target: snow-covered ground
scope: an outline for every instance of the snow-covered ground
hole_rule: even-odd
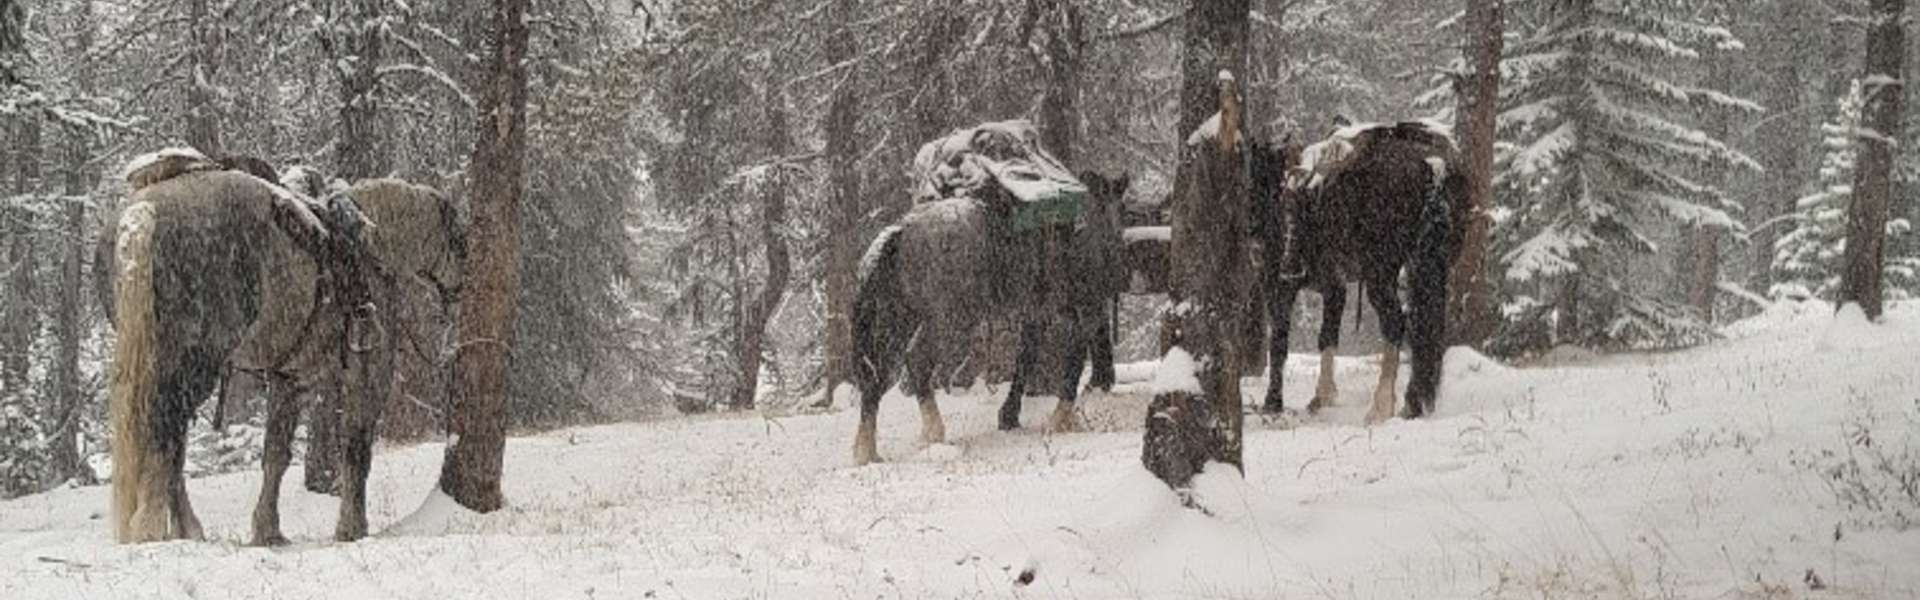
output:
[[[1458,349],[1450,357],[1438,419],[1358,427],[1375,360],[1342,359],[1340,405],[1311,419],[1249,420],[1245,478],[1209,472],[1196,485],[1213,518],[1185,509],[1138,464],[1149,365],[1127,366],[1136,383],[1086,400],[1087,433],[996,432],[997,394],[985,390],[942,398],[952,444],[920,449],[914,403],[894,396],[883,406],[880,449],[890,463],[850,468],[854,413],[705,417],[573,430],[511,440],[507,455],[508,511],[476,517],[427,498],[443,450],[436,444],[387,449],[376,457],[369,518],[386,533],[354,545],[331,543],[334,502],[290,485],[284,515],[295,546],[273,550],[240,546],[258,482],[257,471],[196,479],[189,486],[213,541],[124,546],[110,544],[104,487],[68,489],[0,503],[0,598],[1319,598],[1920,598],[1920,527],[1920,499],[1900,490],[1899,472],[1920,486],[1920,307],[1909,303],[1875,326],[1816,307],[1784,307],[1729,329],[1729,340],[1687,352],[1596,357],[1572,352],[1527,368],[1507,368]],[[1298,355],[1289,363],[1289,404],[1301,407],[1312,388],[1313,359]],[[1042,424],[1053,401],[1028,402],[1025,423]],[[1248,397],[1258,399],[1265,382],[1248,379]]]

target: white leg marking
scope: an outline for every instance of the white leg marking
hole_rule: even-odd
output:
[[[1327,406],[1335,405],[1338,394],[1337,387],[1334,376],[1335,356],[1332,349],[1326,349],[1321,352],[1318,382],[1314,396],[1308,406],[1308,412],[1315,412]]]
[[[859,425],[854,442],[853,454],[854,466],[862,466],[870,464],[879,460],[877,452],[875,436],[876,436],[877,419],[867,419],[863,418]]]
[[[1366,424],[1371,425],[1380,423],[1391,417],[1396,400],[1397,377],[1400,359],[1399,348],[1389,345],[1382,353],[1380,378],[1374,393],[1372,405],[1366,417]]]
[[[920,406],[923,427],[921,437],[922,442],[928,445],[944,443],[946,438],[944,423],[936,401],[931,398],[920,400]]]

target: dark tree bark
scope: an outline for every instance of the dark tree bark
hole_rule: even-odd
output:
[[[1864,127],[1874,134],[1860,137],[1861,147],[1849,215],[1841,303],[1858,303],[1869,319],[1877,319],[1883,311],[1883,282],[1885,234],[1892,194],[1892,174],[1896,150],[1891,141],[1901,139],[1904,102],[1904,60],[1906,52],[1904,29],[1904,0],[1872,0],[1867,33],[1866,73],[1862,86],[1866,97],[1862,117]]]
[[[830,402],[833,394],[842,383],[851,381],[852,343],[850,317],[856,285],[857,265],[863,250],[858,221],[864,210],[858,170],[857,130],[861,99],[857,91],[860,79],[857,70],[845,78],[832,93],[824,127],[831,194],[827,207],[829,256],[825,276],[826,310],[825,402]],[[844,28],[825,38],[826,63],[841,64],[852,59],[855,53],[856,35]],[[858,0],[834,0],[828,22],[848,24],[858,8]]]
[[[347,4],[350,10],[336,17],[343,22],[344,36],[329,42],[329,53],[333,56],[341,94],[339,139],[336,146],[338,175],[348,182],[384,175],[387,167],[378,125],[378,79],[376,70],[381,60],[383,35],[380,27],[374,24],[383,16],[380,0],[351,0]]]
[[[766,280],[750,303],[744,307],[744,319],[736,333],[736,359],[740,369],[731,401],[735,409],[754,409],[759,380],[759,372],[763,362],[767,325],[784,298],[791,272],[790,252],[782,231],[786,221],[789,165],[783,163],[794,146],[788,126],[783,87],[776,71],[776,77],[767,82],[765,109],[768,121],[768,143],[774,157],[770,165],[766,189],[762,190],[762,202],[759,232],[763,244],[768,273]],[[742,297],[738,302],[747,303],[749,299]]]
[[[508,371],[518,278],[516,210],[524,190],[525,178],[528,28],[526,18],[530,0],[493,0],[489,14],[488,73],[476,115],[477,130],[470,170],[472,212],[466,282],[458,328],[455,362],[455,392],[449,427],[451,435],[438,487],[466,508],[480,512],[498,510],[504,503],[501,486],[507,410]]]
[[[9,219],[15,230],[9,232],[8,264],[12,269],[7,284],[10,289],[6,297],[5,320],[0,322],[0,389],[24,394],[28,386],[32,344],[40,328],[42,316],[37,282],[34,276],[39,259],[32,226],[28,221],[30,212],[21,211]],[[41,176],[41,125],[35,112],[21,115],[15,130],[14,151],[15,169],[12,193],[18,197],[36,193]]]
[[[1455,335],[1452,343],[1478,346],[1492,336],[1495,323],[1492,280],[1488,275],[1487,259],[1490,236],[1494,150],[1499,102],[1500,74],[1499,67],[1504,45],[1504,0],[1467,0],[1463,52],[1467,59],[1467,71],[1459,83],[1456,125],[1466,163],[1470,212],[1462,240],[1461,251],[1451,275],[1454,298],[1450,303]]]
[[[87,296],[83,292],[83,263],[88,252],[87,196],[92,187],[92,169],[87,167],[92,151],[88,132],[68,132],[64,174],[66,239],[58,296],[54,304],[55,336],[59,343],[51,370],[53,428],[49,428],[52,444],[48,478],[50,484],[74,478],[84,484],[93,483],[93,473],[86,467],[78,450],[79,425],[87,415],[87,398],[80,386],[79,369],[80,342],[84,334],[82,318]],[[79,2],[74,12],[75,56],[82,56],[92,49],[95,32],[91,2]],[[74,79],[84,95],[93,91],[91,64],[81,63]]]
[[[1179,139],[1183,140],[1215,111],[1221,115],[1217,136],[1184,148],[1176,180],[1173,216],[1171,308],[1162,327],[1176,350],[1169,351],[1169,361],[1181,352],[1191,356],[1200,391],[1162,391],[1149,407],[1142,459],[1149,470],[1175,490],[1185,490],[1192,476],[1207,462],[1220,462],[1244,469],[1241,450],[1242,412],[1239,357],[1246,309],[1246,270],[1220,267],[1248,263],[1244,232],[1249,231],[1248,174],[1240,137],[1244,121],[1235,84],[1220,73],[1245,74],[1250,8],[1247,0],[1194,0],[1186,17]]]
[[[217,104],[215,83],[220,63],[218,58],[223,35],[224,21],[212,12],[209,0],[189,0],[189,23],[193,46],[189,53],[189,75],[186,94],[187,143],[209,157],[222,157],[225,153],[220,128],[220,112]]]

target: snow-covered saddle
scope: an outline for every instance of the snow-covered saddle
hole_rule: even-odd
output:
[[[914,182],[912,197],[916,204],[957,197],[994,198],[991,187],[997,187],[1016,204],[1013,212],[1015,229],[1023,231],[1046,225],[1073,223],[1084,211],[1090,189],[1058,160],[1042,147],[1035,127],[1024,119],[983,124],[958,130],[923,145],[916,155],[912,171]]]
[[[1366,123],[1343,126],[1331,133],[1326,139],[1307,146],[1301,152],[1299,163],[1290,169],[1285,185],[1292,190],[1314,189],[1336,179],[1378,140],[1392,137],[1421,143],[1431,148],[1435,157],[1450,157],[1455,151],[1451,133],[1447,127],[1435,122],[1422,120],[1389,124]]]

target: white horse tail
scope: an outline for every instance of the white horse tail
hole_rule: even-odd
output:
[[[150,458],[152,410],[157,396],[152,242],[156,208],[149,202],[137,201],[125,207],[120,218],[115,252],[118,272],[113,274],[115,289],[116,334],[109,391],[112,474],[112,515],[116,540],[122,544],[163,538],[170,524],[166,506],[144,506],[155,499],[141,491],[149,486],[146,479],[164,475],[158,460]]]

